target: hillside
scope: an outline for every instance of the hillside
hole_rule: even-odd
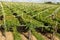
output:
[[[0,2],[0,40],[60,40],[60,30],[59,32],[60,28],[60,5],[51,4],[47,4],[33,3],[21,3],[17,2],[19,3],[15,2]]]

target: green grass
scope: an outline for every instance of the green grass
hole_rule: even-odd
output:
[[[14,40],[22,40],[20,34],[17,30],[16,27],[13,27],[13,32]]]

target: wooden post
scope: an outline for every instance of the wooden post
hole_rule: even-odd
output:
[[[32,40],[31,28],[31,25],[29,21],[27,24],[28,28],[29,26],[28,36],[28,40]]]
[[[55,32],[54,30],[55,28],[53,26],[53,33],[51,35],[51,40],[54,40],[54,36]],[[53,14],[52,17],[53,22],[54,22],[55,16]]]
[[[5,27],[3,34],[5,38],[5,40],[6,40],[6,25],[5,14],[4,8],[2,3],[0,1],[0,4],[2,8],[3,17],[4,19],[3,18],[4,25],[4,29]]]
[[[28,33],[29,39],[27,40],[32,40],[32,36],[31,31],[30,29]]]
[[[54,36],[57,31],[57,21],[55,21],[56,23],[55,27],[53,27],[53,31],[54,30],[51,37],[51,40],[54,40]],[[52,19],[54,22],[55,18],[55,17],[56,16],[52,15]]]

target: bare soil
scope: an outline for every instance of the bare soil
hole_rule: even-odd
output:
[[[20,34],[20,35],[22,39],[23,40],[27,40],[27,39],[24,35]]]
[[[13,40],[13,36],[12,32],[6,32],[6,40]]]
[[[0,40],[14,40],[13,37],[13,36],[12,32],[6,32],[6,39],[2,34],[0,30]],[[24,33],[20,35],[22,39],[23,40],[28,40],[27,36],[28,38],[28,33]],[[45,38],[45,40],[51,40],[47,37],[50,37],[51,34],[42,35],[43,34],[41,34],[43,38]],[[31,38],[33,39],[31,40],[37,40],[33,34]],[[59,38],[54,35],[54,40],[59,40]]]
[[[5,40],[5,38],[2,34],[0,30],[0,40]]]
[[[37,40],[34,35],[31,35],[31,40]],[[28,31],[27,33],[23,33],[23,34],[27,39],[28,40]]]
[[[45,37],[45,40],[51,40],[51,35],[53,34],[46,33],[48,34],[42,35],[44,39]],[[54,35],[55,36],[53,36],[54,40],[59,40],[59,38],[58,37]]]

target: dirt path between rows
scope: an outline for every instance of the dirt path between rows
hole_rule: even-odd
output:
[[[14,40],[13,37],[13,36],[12,32],[6,32],[6,40]],[[5,37],[3,36],[1,30],[0,32],[0,40],[5,40]],[[29,40],[22,34],[20,34],[20,35],[22,39],[23,40]],[[44,35],[41,34],[44,39],[45,37],[45,40],[51,40],[49,38]],[[59,40],[59,38],[58,37],[54,35],[54,40]],[[33,39],[31,40],[37,40],[33,34],[31,38]],[[49,36],[51,34],[46,34]],[[28,33],[24,34],[27,35],[27,34]]]
[[[13,40],[13,37],[12,32],[6,32],[6,35],[5,33],[6,37],[3,36],[1,30],[0,32],[0,40]]]
[[[5,40],[5,38],[2,34],[0,30],[0,40]]]
[[[37,40],[33,34],[32,36],[32,40]]]
[[[54,35],[54,40],[59,40],[59,38],[58,37]]]
[[[13,36],[12,32],[6,32],[6,40],[13,40]]]
[[[45,38],[45,40],[51,40],[51,39],[49,39],[51,37],[51,34],[42,35],[43,38]],[[54,38],[54,40],[59,40],[59,38],[57,36],[54,35],[53,37]],[[49,37],[49,38],[48,38]]]
[[[37,40],[36,37],[34,35],[31,35],[31,40]],[[25,36],[25,38],[28,37],[28,32],[27,33],[23,33],[24,36]],[[27,39],[28,40],[28,38]],[[22,37],[22,36],[21,36]],[[23,39],[23,38],[22,39]]]
[[[20,35],[22,39],[23,40],[27,40],[27,38],[22,34],[20,34]]]

